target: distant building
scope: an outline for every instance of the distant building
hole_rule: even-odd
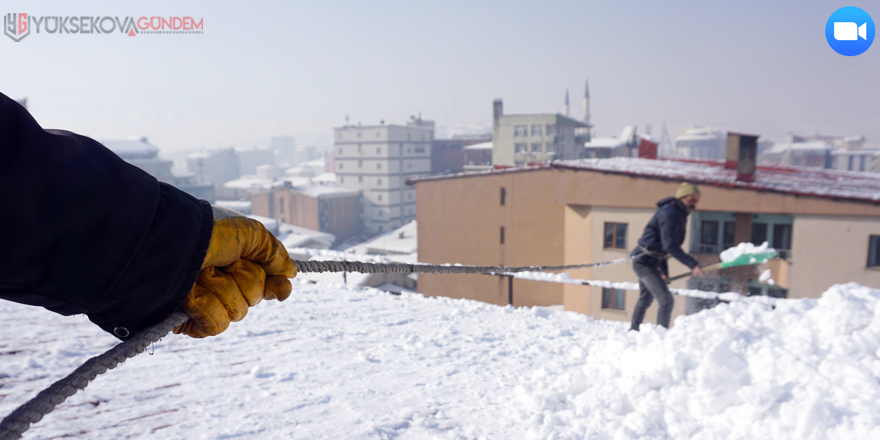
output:
[[[839,150],[831,152],[831,169],[864,172],[880,172],[880,150],[867,150],[853,151]]]
[[[674,145],[675,153],[675,157],[695,159],[718,160],[725,160],[726,154],[726,133],[703,126],[696,126],[686,130],[675,138]]]
[[[416,200],[414,188],[406,186],[405,181],[409,176],[429,174],[431,170],[431,144],[433,140],[433,126],[420,119],[418,124],[404,126],[383,124],[371,126],[346,125],[334,129],[334,150],[337,182],[341,185],[361,192],[361,216],[364,231],[372,233],[391,231],[415,219]]]
[[[239,168],[239,176],[243,176],[256,174],[257,167],[261,165],[270,165],[275,164],[275,153],[267,147],[261,146],[262,147],[242,148],[236,148],[235,151],[238,156]]]
[[[447,139],[434,139],[432,146],[432,158],[431,162],[432,166],[431,174],[454,173],[461,172],[468,163],[465,147],[477,144],[491,143],[491,134],[487,134],[480,136],[455,137]]]
[[[193,174],[177,176],[170,172],[174,161],[158,158],[159,148],[148,142],[147,137],[134,137],[127,139],[119,139],[103,140],[99,142],[112,151],[125,161],[143,170],[158,180],[172,185],[197,198],[206,200],[210,202],[214,202],[214,191],[211,185],[201,184]]]
[[[876,150],[865,150],[865,136],[845,136],[823,135],[818,134],[809,136],[789,135],[781,142],[775,144],[771,147],[762,151],[759,157],[759,163],[765,165],[798,166],[841,170],[874,172],[878,171]]]
[[[553,160],[575,159],[582,158],[584,138],[580,133],[590,128],[589,124],[558,113],[547,113],[508,115],[503,114],[503,104],[501,99],[496,99],[493,104],[493,145],[492,164],[510,166],[537,162],[541,163]]]
[[[326,184],[316,183],[295,187],[288,181],[284,186],[274,187],[267,191],[254,192],[250,196],[252,214],[271,218],[282,222],[332,234],[340,241],[360,232],[359,209],[360,195],[359,191],[348,189],[333,183]]]
[[[294,136],[273,136],[270,140],[269,149],[273,151],[275,155],[275,162],[284,163],[291,165],[295,165],[301,161],[296,153],[297,148]]]
[[[229,148],[200,152],[188,154],[186,158],[187,170],[196,176],[198,183],[205,184],[211,184],[219,186],[226,182],[236,179],[240,176],[238,156],[233,148]]]
[[[493,143],[491,141],[482,143],[469,145],[463,148],[465,164],[463,168],[464,172],[470,172],[474,171],[487,170],[492,168],[492,159]]]

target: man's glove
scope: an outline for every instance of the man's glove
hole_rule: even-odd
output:
[[[296,266],[281,243],[259,222],[227,209],[214,207],[214,223],[208,251],[195,285],[181,307],[191,319],[175,329],[173,333],[182,333],[199,338],[216,335],[226,330],[231,321],[240,321],[245,317],[248,308],[256,305],[263,299],[277,299],[281,302],[291,294],[292,286],[288,278],[296,277]]]

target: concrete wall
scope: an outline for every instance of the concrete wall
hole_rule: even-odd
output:
[[[417,186],[417,198],[424,201],[417,206],[419,260],[424,262],[437,264],[454,263],[473,265],[559,265],[563,263],[564,239],[563,227],[564,207],[553,202],[554,180],[550,175],[555,170],[541,170],[520,173],[500,174],[479,177],[420,182]],[[419,291],[428,295],[475,299],[496,304],[508,304],[508,279],[485,275],[433,275],[422,274],[419,278]],[[563,304],[561,284],[514,280],[514,306]],[[504,207],[499,204],[502,186],[506,194]],[[501,227],[505,228],[504,244],[500,243]]]
[[[795,216],[792,235],[793,241],[789,280],[791,297],[816,297],[833,284],[854,281],[870,287],[880,288],[880,268],[867,268],[869,235],[880,235],[880,217],[843,218],[827,216],[806,216]]]

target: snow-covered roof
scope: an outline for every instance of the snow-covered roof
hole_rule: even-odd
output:
[[[490,142],[486,142],[475,144],[469,145],[462,148],[465,150],[492,150],[493,148],[493,142],[489,141]]]
[[[320,247],[325,248],[330,247],[335,240],[335,236],[329,233],[317,231],[303,227],[287,223],[283,223],[271,218],[255,215],[248,215],[248,217],[261,222],[268,230],[274,234],[278,231],[280,232],[275,236],[284,244],[286,248],[313,247]]]
[[[360,253],[385,255],[392,254],[413,254],[417,252],[417,222],[414,220],[392,231],[380,235],[368,241],[355,246],[352,248]]]
[[[625,142],[623,140],[613,137],[602,137],[590,139],[592,140],[584,144],[584,148],[588,149],[609,148],[615,148],[620,147],[625,145]]]
[[[114,139],[100,140],[99,142],[119,156],[124,159],[148,159],[156,157],[159,151],[159,148],[148,142],[146,137],[134,137],[126,139]]]
[[[260,178],[254,175],[248,175],[237,179],[229,181],[223,184],[223,187],[239,189],[268,189],[275,185],[280,185],[283,183],[272,179],[268,179]]]
[[[169,334],[144,354],[103,375],[32,427],[24,438],[362,438],[435,439],[606,438],[805,438],[877,439],[880,402],[873,397],[878,384],[876,312],[880,306],[880,291],[851,283],[832,286],[818,299],[785,299],[768,308],[754,297],[678,318],[669,330],[645,323],[639,332],[629,331],[630,323],[607,321],[544,307],[508,307],[468,300],[404,293],[398,296],[370,289],[303,282],[302,273],[292,280],[294,293],[284,302],[264,301],[219,336],[199,339]],[[116,341],[81,315],[62,317],[42,308],[0,300],[0,317],[15,323],[0,330],[4,364],[2,411],[4,415]],[[453,284],[442,293],[455,296]]]
[[[781,153],[787,151],[808,151],[827,150],[831,148],[823,141],[808,141],[806,142],[782,143],[773,144],[775,145],[767,151],[774,153]]]
[[[301,187],[294,186],[294,190],[310,197],[319,198],[323,196],[355,196],[359,194],[359,191],[337,185],[334,183],[310,183],[309,185]]]
[[[745,182],[736,180],[737,171],[724,168],[723,162],[676,159],[663,160],[618,157],[602,159],[587,159],[567,161],[556,161],[546,164],[513,167],[470,173],[465,173],[410,179],[406,182],[412,184],[427,181],[457,178],[471,178],[486,175],[533,171],[550,168],[601,172],[667,180],[687,181],[720,187],[777,192],[801,196],[811,196],[880,204],[880,174],[809,168],[757,167],[754,182]]]

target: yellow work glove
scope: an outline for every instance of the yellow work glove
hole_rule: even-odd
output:
[[[296,277],[296,266],[281,243],[259,222],[227,209],[214,207],[214,223],[208,251],[195,285],[181,307],[184,312],[190,316],[190,320],[174,329],[174,333],[182,333],[199,338],[216,335],[226,330],[231,322],[243,320],[249,308],[256,305],[263,299],[277,299],[281,302],[291,294],[292,286],[288,278]]]

